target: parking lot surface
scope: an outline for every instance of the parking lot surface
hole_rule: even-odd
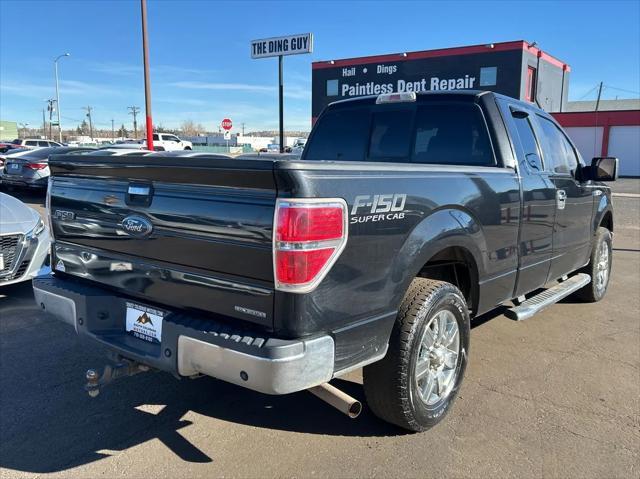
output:
[[[640,465],[640,180],[622,180],[614,185],[615,226],[613,272],[608,296],[598,304],[580,304],[568,299],[523,322],[512,322],[498,312],[476,319],[471,336],[470,361],[460,395],[446,421],[425,434],[409,434],[379,421],[366,409],[358,419],[352,421],[306,392],[280,397],[267,396],[212,379],[178,380],[164,373],[147,373],[114,383],[93,400],[83,390],[85,370],[104,366],[104,355],[79,340],[71,328],[47,317],[34,304],[30,283],[0,289],[0,477],[60,477],[375,477],[639,477]],[[359,371],[334,383],[364,401]],[[12,192],[43,212],[43,196]]]

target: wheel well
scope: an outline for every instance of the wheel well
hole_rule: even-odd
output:
[[[467,249],[460,247],[449,247],[435,254],[422,268],[418,274],[419,277],[445,281],[455,285],[463,293],[472,316],[477,311],[478,301],[478,272],[476,263],[472,255]]]
[[[601,221],[599,226],[601,226],[607,229],[611,232],[613,232],[613,217],[611,212],[607,211],[603,217]]]

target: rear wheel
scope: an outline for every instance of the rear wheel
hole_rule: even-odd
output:
[[[380,361],[365,367],[363,371],[364,387],[367,401],[374,414],[386,421],[412,431],[423,431],[436,425],[442,420],[454,402],[465,372],[469,343],[469,316],[467,306],[462,294],[453,284],[416,277],[411,284],[403,300],[392,332],[386,357]]]
[[[599,227],[596,232],[596,236],[589,264],[582,270],[591,276],[591,282],[576,292],[575,295],[577,298],[587,302],[596,302],[601,300],[605,295],[607,291],[610,278],[612,263],[612,240],[610,231],[603,227]]]

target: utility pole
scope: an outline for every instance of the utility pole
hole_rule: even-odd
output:
[[[603,82],[600,82],[598,92],[595,109],[595,111],[598,111],[601,95],[603,88]]]
[[[243,123],[245,122],[241,123],[242,135],[244,138],[245,134],[245,123]]]
[[[60,58],[69,57],[71,53],[65,53],[55,58],[54,63],[55,78],[56,94],[56,102],[57,120],[59,132],[59,142],[62,142],[62,129],[60,121],[60,112],[59,91],[58,68],[58,61]]]
[[[84,109],[87,111],[87,116],[89,120],[90,136],[93,141],[93,130],[92,121],[91,112],[93,108],[90,106],[88,106],[83,108]]]
[[[114,123],[114,119],[111,119],[112,129],[112,133],[111,137],[112,141],[113,142],[115,138]]]
[[[46,139],[47,138],[46,131],[46,121],[45,114],[45,110],[43,107],[42,111],[43,127],[43,132],[42,136]]]
[[[135,139],[137,139],[137,115],[140,111],[140,108],[136,106],[129,106],[128,109],[130,110],[129,113],[133,115],[134,136]]]
[[[278,55],[279,67],[279,133],[280,153],[284,153],[285,149],[284,141],[284,128],[283,105],[283,55]]]
[[[56,100],[54,99],[50,99],[46,100],[48,104],[47,109],[49,113],[49,139],[53,140],[52,129],[52,122],[53,112],[56,107],[54,107]]]
[[[146,0],[141,0],[141,14],[142,28],[143,54],[144,74],[145,96],[146,125],[147,143],[147,149],[154,152],[153,139],[153,128],[151,106],[150,71],[149,73],[149,53],[147,27],[147,9]]]

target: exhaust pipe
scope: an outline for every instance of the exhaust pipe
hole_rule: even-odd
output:
[[[308,391],[315,395],[315,396],[329,404],[351,418],[355,418],[358,417],[362,410],[362,406],[361,402],[328,383],[325,383],[318,386],[308,389]]]

